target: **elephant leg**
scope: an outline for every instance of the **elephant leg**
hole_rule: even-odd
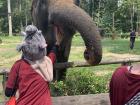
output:
[[[64,36],[60,46],[60,48],[57,55],[57,62],[67,62],[69,57],[71,46],[72,39],[73,35],[75,32],[75,30],[67,28],[63,28],[63,36]],[[56,78],[58,81],[63,80],[65,79],[66,75],[66,69],[61,69],[59,70],[55,70],[56,74],[55,73],[56,77]]]
[[[60,49],[58,54],[57,57],[57,62],[67,62],[68,60],[68,56],[70,52],[72,37],[71,39],[63,41],[62,44],[64,45],[60,45],[64,47],[60,47],[62,48]],[[61,70],[56,70],[56,78],[59,82],[59,80],[64,80],[66,75],[66,69],[59,69]],[[67,44],[66,45],[66,43],[67,43]]]

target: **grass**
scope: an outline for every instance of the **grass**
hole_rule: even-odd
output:
[[[103,56],[103,60],[120,59],[121,57],[125,57],[129,58],[130,56],[128,55],[139,56],[140,54],[140,40],[138,37],[136,40],[134,49],[132,50],[129,49],[129,39],[122,39],[118,38],[115,40],[108,39],[104,38],[106,39],[102,39]],[[16,45],[20,43],[22,39],[22,37],[20,36],[15,36],[11,37],[5,36],[0,36],[0,39],[2,39],[2,44],[0,44],[0,68],[11,68],[12,64],[18,59],[20,58],[21,54],[16,51]],[[121,64],[114,64],[110,65],[105,65],[90,67],[73,68],[69,68],[67,74],[68,76],[71,72],[75,72],[78,70],[83,71],[81,72],[88,71],[94,73],[95,75],[102,76],[103,78],[109,74],[110,74],[110,78],[113,71]],[[84,61],[83,53],[85,48],[84,43],[81,37],[79,36],[74,36],[73,40],[72,41],[72,45],[70,54],[69,61]],[[0,93],[1,95],[1,91]]]
[[[129,45],[129,39],[122,39],[118,38],[114,40],[108,39],[108,38],[106,39],[102,39],[103,56],[103,60],[105,59],[109,60],[107,59],[114,59],[113,57],[115,57],[115,59],[124,58],[125,57],[129,58],[128,54],[129,55],[137,56],[140,55],[140,39],[138,38],[136,39],[135,46],[133,50],[130,50]],[[82,38],[79,36],[75,36],[73,39],[72,43],[72,47],[70,55],[69,61],[80,60],[84,60],[83,55],[83,54],[85,47],[83,46],[84,44]],[[86,70],[92,70],[98,74],[100,73],[101,74],[107,74],[103,72],[111,72],[116,69],[115,68],[119,66],[118,63],[116,66],[116,64],[114,65],[105,65],[101,66],[89,67],[83,68]]]
[[[3,68],[10,68],[13,63],[18,59],[20,58],[20,53],[17,52],[16,49],[17,44],[19,44],[21,40],[21,37],[17,36],[13,37],[5,36],[0,36],[0,39],[2,39],[2,44],[0,44],[0,61],[1,59],[0,63],[0,67]]]
[[[119,39],[119,38],[115,40],[107,39],[102,39],[103,53],[103,59],[105,59],[112,58],[111,54],[119,54],[122,56],[121,54],[129,54],[136,55],[140,55],[140,39],[138,38],[136,39],[135,46],[134,50],[131,51],[129,48],[129,39]],[[1,59],[0,63],[1,69],[2,67],[7,68],[11,67],[12,64],[18,59],[19,59],[21,54],[16,51],[16,45],[20,43],[22,39],[22,37],[20,36],[15,36],[11,37],[5,36],[0,36],[0,37],[2,40],[2,44],[0,44],[0,59]],[[79,36],[74,36],[73,40],[72,41],[72,46],[70,54],[69,61],[73,61],[84,60],[83,53],[85,48],[84,43],[81,37]],[[103,71],[102,69],[103,67],[105,71],[109,69],[113,69],[112,70],[117,66],[115,65],[109,65],[105,66],[101,66],[95,67],[83,68],[86,69],[95,69],[92,71]],[[118,56],[118,60],[120,58],[119,55],[116,56]]]

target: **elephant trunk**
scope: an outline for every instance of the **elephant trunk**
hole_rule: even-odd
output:
[[[50,21],[54,22],[56,24],[61,24],[65,26],[67,26],[78,31],[81,35],[85,43],[86,49],[84,53],[84,56],[88,63],[92,65],[94,65],[99,64],[102,58],[102,53],[101,40],[99,32],[95,24],[90,16],[85,12],[81,9],[75,5],[59,5],[59,7],[56,3],[57,6],[54,5],[49,7],[50,11]]]

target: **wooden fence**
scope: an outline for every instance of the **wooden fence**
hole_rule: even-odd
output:
[[[85,95],[74,96],[70,96],[56,97],[52,97],[53,103],[53,105],[110,105],[109,100],[109,96],[106,92],[106,94]],[[130,63],[139,62],[140,62],[140,57],[136,57],[138,58],[121,59],[115,60],[117,59],[113,60],[103,61],[98,65],[95,66],[105,65],[112,64],[116,64],[129,65]],[[86,62],[81,62],[77,61],[79,62],[73,62],[59,63],[55,64],[54,67],[56,69],[68,68],[81,67],[89,67],[94,65],[90,65]],[[2,81],[3,91],[5,90],[5,84],[8,76],[9,70],[10,69],[6,69],[2,68],[4,69],[0,69],[0,75],[2,75],[3,79]],[[3,101],[1,104],[0,102],[0,105],[4,105]]]

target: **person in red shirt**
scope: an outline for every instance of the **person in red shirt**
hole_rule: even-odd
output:
[[[8,79],[6,86],[5,93],[6,96],[9,97],[13,95],[18,88],[19,92],[19,96],[16,102],[16,105],[52,105],[51,102],[50,91],[49,86],[49,82],[53,80],[53,66],[52,66],[55,61],[56,57],[56,52],[58,48],[58,42],[52,49],[47,58],[46,53],[46,47],[47,45],[43,36],[41,32],[35,26],[31,25],[30,25],[26,27],[25,32],[21,33],[25,35],[25,38],[21,45],[18,46],[18,50],[21,51],[22,51],[22,58],[14,63],[14,64],[11,69],[9,74]],[[15,84],[16,78],[17,80],[16,86]]]
[[[110,83],[110,91],[109,89],[110,99],[111,105],[140,105],[140,64],[136,64],[132,66],[122,66],[116,69],[117,70],[113,73]]]

